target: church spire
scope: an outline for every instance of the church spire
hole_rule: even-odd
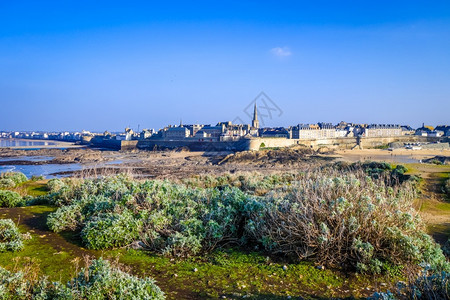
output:
[[[255,101],[254,110],[254,111],[252,123],[252,127],[257,128],[259,128],[259,123],[257,115],[257,105]]]

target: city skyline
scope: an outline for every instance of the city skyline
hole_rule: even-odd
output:
[[[350,1],[335,3],[331,1],[307,2],[231,2],[214,6],[206,2],[197,2],[193,5],[180,2],[154,5],[139,1],[132,4],[116,1],[90,3],[84,2],[25,1],[20,3],[0,3],[0,102],[4,113],[0,121],[0,130],[78,131],[83,129],[95,131],[122,131],[126,126],[158,129],[170,124],[178,124],[181,118],[185,124],[213,124],[240,119],[246,123],[252,122],[245,110],[260,92],[265,92],[283,113],[268,120],[264,126],[277,127],[304,123],[329,122],[336,124],[342,120],[351,122],[411,125],[415,129],[424,123],[435,126],[449,123],[450,93],[450,3],[439,1],[427,6],[418,1],[380,2],[369,4]]]

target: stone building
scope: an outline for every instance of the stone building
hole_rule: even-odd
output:
[[[368,126],[364,129],[363,136],[368,137],[382,137],[401,136],[402,134],[402,129],[400,125],[390,124],[373,124]]]
[[[333,138],[337,137],[337,132],[336,128],[332,124],[328,123],[320,123],[318,124],[300,124],[292,128],[292,139],[316,139]]]
[[[182,126],[180,127],[171,127],[165,128],[167,129],[162,132],[162,137],[166,139],[175,140],[187,138],[190,136],[190,130],[187,128]]]

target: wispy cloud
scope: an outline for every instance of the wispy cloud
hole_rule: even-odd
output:
[[[274,56],[279,57],[287,57],[292,55],[292,54],[291,50],[287,47],[274,47],[276,48],[272,48],[270,51]]]

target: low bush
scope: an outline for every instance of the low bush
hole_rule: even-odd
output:
[[[370,177],[357,173],[344,176],[330,177],[319,174],[312,174],[296,183],[290,190],[273,192],[270,196],[249,203],[250,219],[247,225],[247,231],[255,237],[270,252],[279,253],[300,259],[309,258],[319,263],[333,267],[347,268],[367,273],[382,273],[392,266],[416,265],[425,262],[438,269],[449,269],[448,264],[440,248],[424,230],[424,225],[415,211],[410,207],[415,195],[412,186],[391,187],[386,185],[383,178],[375,181]]]
[[[266,175],[262,175],[257,173],[250,174],[252,175],[227,174],[215,177],[209,175],[197,176],[183,180],[183,184],[189,187],[196,188],[214,188],[223,189],[228,187],[230,188],[235,187],[246,193],[253,195],[262,196],[275,189],[288,185],[302,177],[305,173],[287,173]]]
[[[115,178],[87,180],[69,193],[83,197],[70,200],[70,204],[61,206],[58,210],[48,216],[47,223],[50,229],[56,232],[65,230],[80,231],[85,245],[93,249],[101,249],[124,246],[141,238],[152,250],[169,255],[185,256],[195,254],[202,250],[210,250],[223,243],[240,242],[237,234],[238,228],[242,229],[243,209],[247,196],[237,188],[209,189],[195,189],[167,182],[156,181],[136,182],[130,183],[128,178],[120,177]],[[96,192],[88,196],[84,189]],[[59,193],[68,193],[63,188]],[[113,194],[114,184],[118,187]],[[60,198],[57,192],[53,197]]]
[[[6,172],[0,174],[0,179],[10,179],[16,184],[14,185],[18,185],[22,183],[27,181],[29,179],[23,173],[19,172]]]
[[[151,210],[146,212],[147,216],[144,219],[143,239],[149,248],[167,255],[184,256],[194,255],[201,251],[209,251],[221,245],[228,244],[242,244],[244,215],[243,211],[247,197],[243,192],[235,188],[227,188],[223,190],[214,189],[196,190],[183,188],[182,186],[174,186],[178,193],[176,197],[147,198],[145,205],[150,205]]]
[[[391,300],[404,299],[422,299],[427,300],[450,299],[450,273],[446,272],[432,272],[430,273],[426,271],[410,284],[399,283],[397,290],[392,292],[388,291],[388,292],[375,293],[367,300],[383,300],[387,299]]]
[[[14,181],[12,179],[8,178],[1,178],[0,181],[0,188],[8,189],[9,188],[14,188],[16,185]]]
[[[78,204],[71,204],[73,205],[64,206],[58,209],[47,217],[47,224],[50,229],[55,232],[59,232],[67,230],[70,231],[74,231],[81,228],[84,220],[84,217],[82,213],[82,207]]]
[[[429,162],[432,164],[439,165],[443,165],[443,162],[437,159],[434,159]]]
[[[450,179],[448,179],[444,182],[444,186],[443,189],[448,198],[450,198]]]
[[[51,179],[47,182],[47,189],[51,192],[57,192],[61,190],[62,188],[66,186],[66,185],[62,180],[55,178]]]
[[[119,267],[113,265],[108,261],[101,258],[92,262],[87,267],[82,269],[75,278],[70,281],[66,285],[59,282],[50,282],[45,278],[35,278],[29,279],[24,272],[10,272],[0,267],[0,299],[68,299],[72,300],[93,299],[149,299],[156,300],[165,299],[164,294],[151,278],[139,278],[122,271]]]
[[[0,219],[0,252],[13,251],[17,251],[22,250],[24,246],[23,243],[23,237],[15,223],[10,219]]]
[[[23,206],[25,203],[24,199],[16,192],[7,190],[0,190],[0,207],[12,207]]]
[[[72,282],[72,288],[78,292],[80,298],[85,299],[165,299],[164,294],[155,283],[153,279],[147,278],[141,279],[122,271],[116,267],[112,267],[109,262],[100,258],[92,262],[89,268],[82,270],[76,278]]]
[[[84,243],[89,249],[100,249],[115,248],[125,246],[137,240],[141,231],[142,223],[141,221],[134,218],[132,213],[128,211],[124,211],[119,214],[117,213],[106,213],[92,218],[86,223],[81,232],[81,236]]]

